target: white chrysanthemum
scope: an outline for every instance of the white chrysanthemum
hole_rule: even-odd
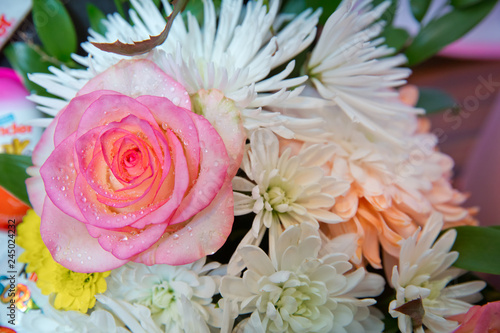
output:
[[[443,226],[443,217],[437,212],[430,217],[419,238],[419,230],[406,240],[402,241],[399,265],[394,267],[391,281],[397,293],[396,299],[389,304],[389,311],[392,316],[398,319],[398,326],[403,333],[414,332],[424,332],[423,326],[415,327],[411,317],[395,310],[411,300],[421,299],[423,308],[422,325],[433,332],[451,332],[458,327],[458,323],[445,318],[467,312],[472,305],[468,303],[482,298],[477,293],[487,285],[482,281],[476,281],[446,286],[464,271],[450,267],[458,257],[458,252],[450,251],[456,238],[456,231],[452,229],[448,231],[435,241]]]
[[[113,271],[107,280],[108,288],[105,294],[115,300],[123,300],[129,303],[143,305],[150,309],[152,318],[156,324],[166,332],[194,332],[187,325],[194,321],[197,326],[197,331],[209,331],[207,324],[213,327],[220,327],[221,311],[212,304],[212,297],[219,292],[220,276],[210,274],[221,265],[215,262],[205,265],[205,257],[191,264],[179,266],[161,265],[148,266],[141,264],[129,263]],[[191,315],[191,319],[186,319],[187,314]]]
[[[318,221],[329,223],[335,223],[343,220],[329,210],[335,203],[335,198],[345,192],[348,188],[348,183],[339,181],[332,177],[326,177],[321,167],[333,155],[334,147],[329,145],[313,145],[296,155],[291,156],[291,149],[286,149],[280,156],[280,144],[277,137],[270,131],[266,129],[259,129],[252,134],[249,147],[243,159],[242,166],[250,181],[237,176],[233,180],[235,215],[243,215],[252,212],[256,214],[253,223],[252,228],[239,246],[251,244],[255,246],[259,244],[267,228],[270,229],[269,242],[272,250],[273,244],[284,229],[291,225],[308,222],[318,226]],[[230,265],[230,272],[233,272],[234,259]]]
[[[261,126],[269,127],[283,135],[290,137],[294,128],[304,126],[312,126],[315,122],[302,122],[260,109],[268,105],[275,104],[299,94],[302,89],[287,90],[302,84],[307,76],[286,79],[294,68],[294,61],[290,62],[282,72],[267,78],[272,69],[288,61],[307,47],[314,39],[320,11],[307,10],[285,25],[285,18],[278,16],[279,0],[269,1],[269,9],[261,0],[243,5],[243,0],[223,0],[218,17],[212,0],[206,0],[204,4],[203,26],[188,12],[186,22],[180,15],[175,19],[166,42],[145,56],[152,60],[187,89],[191,95],[202,89],[219,89],[227,97],[234,100],[241,109],[245,128],[253,130]],[[29,78],[63,100],[35,96],[31,99],[41,105],[41,110],[54,116],[89,79],[127,57],[102,51],[87,42],[81,45],[89,53],[89,57],[73,56],[75,60],[89,68],[85,70],[50,69],[53,74],[32,74]],[[126,43],[144,40],[161,32],[167,22],[152,0],[131,0],[134,10],[130,10],[131,25],[118,14],[110,15],[103,22],[107,29],[104,37],[91,30],[90,42],[111,43],[117,40]],[[162,1],[167,14],[172,13],[171,5],[166,1]],[[276,31],[274,37],[270,31]]]
[[[370,0],[345,0],[330,17],[325,25],[318,42],[313,51],[307,66],[309,74],[313,83],[322,97],[333,101],[354,122],[360,123],[373,134],[400,143],[404,142],[405,129],[395,125],[396,122],[420,111],[399,101],[398,94],[393,88],[405,83],[405,78],[409,76],[411,70],[404,68],[396,68],[406,62],[404,55],[385,57],[392,53],[392,49],[383,44],[383,38],[375,38],[382,32],[384,22],[376,22],[382,15],[389,5],[389,0],[372,9]],[[388,122],[393,126],[386,126]]]
[[[151,320],[151,313],[149,309],[141,305],[133,305],[123,301],[111,299],[103,295],[96,295],[97,301],[96,306],[90,315],[75,311],[55,310],[49,302],[49,296],[42,295],[41,292],[34,283],[28,282],[29,289],[31,293],[32,298],[40,309],[32,310],[28,311],[23,317],[18,332],[57,333],[160,333],[164,332]]]
[[[365,332],[364,328],[370,321],[370,327],[378,332],[383,331],[383,324],[371,314],[368,307],[376,300],[364,298],[378,295],[383,290],[384,280],[379,275],[368,273],[362,268],[352,271],[353,266],[348,262],[348,255],[341,253],[331,253],[318,259],[321,242],[318,232],[311,224],[303,223],[288,227],[281,235],[276,244],[276,258],[269,257],[257,246],[245,246],[238,250],[243,258],[248,269],[244,272],[243,277],[224,276],[221,283],[221,294],[224,298],[239,303],[239,314],[253,313],[251,319],[240,325],[238,329],[245,331],[243,326],[249,325],[249,332],[260,332],[256,327],[261,327],[261,332]]]

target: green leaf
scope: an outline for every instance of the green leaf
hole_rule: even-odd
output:
[[[451,0],[452,7],[453,6],[457,8],[465,8],[479,3],[483,1],[484,0]]]
[[[321,15],[319,19],[319,24],[324,25],[328,19],[337,8],[341,1],[342,0],[330,0],[326,1],[322,0],[305,0],[306,9],[307,8],[312,8],[315,10],[321,7],[323,10]]]
[[[491,10],[497,2],[497,0],[486,0],[482,2],[464,9],[460,9],[456,8],[443,16],[432,21],[429,24],[422,28],[412,43],[405,52],[410,66],[420,63],[433,55],[447,45],[461,37],[481,21]]]
[[[422,20],[427,12],[428,9],[431,2],[431,0],[410,0],[410,5],[413,16],[419,21],[423,21]]]
[[[443,91],[438,89],[428,88],[419,88],[419,99],[417,103],[416,107],[422,108],[426,110],[426,114],[430,114],[439,112],[447,109],[456,107],[457,103],[453,97],[447,93]]]
[[[32,14],[35,27],[45,50],[51,55],[63,62],[67,62],[71,61],[71,53],[75,53],[77,49],[77,38],[75,28],[69,15],[62,3],[58,0],[34,0],[33,5]]]
[[[394,28],[390,26],[388,26],[380,36],[385,38],[385,44],[389,46],[390,47],[395,49],[394,53],[397,53],[406,43],[409,37],[409,33],[404,29],[398,28]]]
[[[298,14],[302,12],[307,8],[305,0],[289,0],[283,2],[281,12],[283,13]]]
[[[5,48],[4,53],[10,64],[17,72],[23,76],[25,87],[32,93],[34,92],[39,95],[49,96],[45,89],[30,81],[27,76],[28,73],[48,73],[48,67],[52,65],[52,64],[42,59],[41,55],[35,51],[32,47],[23,42],[14,42],[16,43],[11,43]]]
[[[0,186],[4,187],[8,191],[22,201],[30,205],[25,183],[25,180],[29,177],[26,172],[26,168],[32,165],[31,156],[6,154],[0,154]]]
[[[117,12],[124,18],[126,19],[126,16],[125,11],[122,2],[125,2],[122,0],[114,0],[115,6],[117,8]]]
[[[106,18],[105,14],[98,8],[93,4],[88,2],[87,7],[87,12],[90,22],[91,28],[95,31],[102,35],[104,35],[107,30],[103,23],[102,24],[102,20]]]
[[[455,227],[457,234],[457,238],[452,249],[459,252],[459,257],[454,264],[456,267],[471,271],[495,274],[500,274],[500,245],[500,230],[497,228],[465,226]]]

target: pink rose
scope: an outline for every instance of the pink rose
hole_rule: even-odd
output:
[[[489,303],[482,306],[472,306],[466,314],[458,315],[448,318],[449,319],[461,322],[461,325],[453,333],[482,333],[487,332],[496,333],[500,332],[500,301]]]
[[[100,272],[116,268],[131,260],[149,265],[158,264],[180,265],[192,262],[219,249],[229,235],[234,217],[231,181],[236,169],[232,164],[241,162],[242,152],[226,151],[225,142],[235,141],[223,129],[231,124],[218,123],[219,133],[206,118],[192,112],[190,99],[185,89],[149,60],[124,60],[89,81],[58,115],[44,133],[33,154],[34,167],[28,171],[34,176],[27,180],[28,191],[34,208],[41,216],[41,235],[54,259],[65,267],[78,272]],[[244,137],[239,136],[240,146],[239,150],[243,151]]]

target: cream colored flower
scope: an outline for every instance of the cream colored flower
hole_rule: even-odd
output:
[[[341,253],[331,253],[318,259],[321,242],[318,232],[313,226],[307,223],[293,225],[286,229],[277,240],[275,258],[269,257],[257,246],[246,246],[238,249],[248,269],[244,273],[242,278],[229,276],[223,277],[221,284],[221,294],[223,298],[239,303],[239,314],[252,313],[251,319],[241,323],[238,329],[251,332],[365,332],[364,327],[369,321],[375,331],[382,332],[383,324],[371,314],[368,307],[376,302],[372,299],[364,298],[378,295],[383,289],[384,281],[379,275],[368,273],[362,268],[352,271],[353,266],[348,261],[348,255]]]
[[[310,223],[318,227],[318,221],[329,223],[335,223],[343,220],[329,210],[336,203],[334,198],[344,193],[349,185],[345,182],[338,182],[335,178],[325,176],[321,167],[333,154],[333,146],[325,145],[317,145],[309,147],[296,155],[291,155],[291,149],[286,149],[280,154],[280,144],[276,136],[269,130],[261,129],[252,134],[247,153],[243,158],[242,168],[250,180],[239,177],[233,178],[233,183],[235,206],[235,215],[243,215],[252,212],[256,214],[253,223],[252,228],[239,245],[258,245],[267,229],[270,229],[270,248],[274,249],[273,245],[282,231],[289,226],[306,222]],[[234,259],[231,261],[229,271],[233,272]]]
[[[400,144],[405,142],[405,128],[397,125],[399,121],[405,121],[413,115],[423,111],[404,104],[399,100],[397,91],[392,88],[403,85],[411,70],[397,67],[407,62],[403,54],[387,57],[394,51],[383,44],[384,38],[376,38],[382,31],[384,23],[379,20],[389,5],[389,0],[372,9],[371,1],[354,0],[342,2],[337,10],[330,16],[312,53],[307,65],[308,73],[312,82],[322,97],[332,101],[354,122],[360,124],[373,135]]]
[[[113,271],[108,280],[108,289],[105,295],[115,301],[122,300],[131,304],[146,306],[151,312],[151,316],[155,323],[165,332],[192,332],[190,320],[186,321],[185,317],[188,313],[196,317],[197,331],[208,331],[210,327],[220,327],[221,313],[212,302],[212,298],[218,291],[221,276],[212,275],[212,271],[221,265],[215,262],[205,265],[205,257],[193,263],[180,266],[160,265],[148,266],[131,262]]]
[[[458,323],[445,318],[467,312],[472,305],[468,303],[482,297],[477,293],[485,287],[486,283],[482,281],[476,281],[446,286],[464,272],[451,266],[458,257],[458,252],[450,251],[456,238],[456,231],[452,229],[446,232],[436,241],[443,224],[442,214],[434,213],[421,231],[417,231],[409,238],[401,242],[401,252],[398,265],[394,267],[391,281],[396,291],[396,299],[389,304],[389,312],[394,318],[398,318],[398,326],[403,333],[414,332],[424,333],[424,327],[433,332],[451,332],[458,327]],[[401,313],[398,308],[409,302],[421,299],[421,309],[416,321],[412,321],[409,315]],[[424,325],[419,325],[418,320]]]

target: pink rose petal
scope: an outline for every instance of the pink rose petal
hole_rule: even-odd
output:
[[[123,228],[123,230],[111,230],[101,229],[87,224],[87,230],[92,237],[98,238],[99,243],[103,249],[112,253],[116,257],[120,259],[127,259],[146,250],[150,247],[162,237],[168,224],[164,223],[162,224],[155,224],[146,226],[144,229],[127,228]]]
[[[56,262],[73,271],[83,273],[104,272],[121,266],[127,262],[127,260],[122,260],[115,257],[109,252],[102,249],[97,239],[90,236],[86,229],[84,224],[68,216],[61,211],[47,198],[44,205],[40,231],[44,242]]]
[[[198,133],[196,126],[191,118],[187,113],[192,113],[185,109],[174,106],[169,100],[152,96],[140,96],[136,100],[148,107],[152,112],[158,123],[171,128],[183,143],[187,160],[190,178],[193,180],[197,178],[199,171],[199,161],[200,157]]]
[[[158,125],[148,108],[130,97],[122,95],[103,95],[94,101],[85,111],[81,117],[77,131],[77,137],[78,137],[95,128],[109,124],[113,122],[119,122],[132,115],[136,118],[148,123],[151,128],[159,129]]]
[[[211,204],[198,214],[191,220],[183,228],[176,232],[169,234],[165,234],[163,238],[150,248],[131,260],[149,265],[159,264],[181,265],[193,262],[200,258],[213,253],[223,245],[231,231],[232,223],[234,219],[233,200],[231,181],[228,179]]]
[[[142,59],[135,59],[133,60],[123,60],[98,75],[91,80],[78,92],[77,96],[90,93],[99,90],[112,90],[134,98],[144,95],[149,95],[168,98],[176,105],[191,110],[191,104],[189,96],[187,92],[183,86],[169,76],[150,60]]]
[[[120,95],[116,92],[112,91],[101,90],[90,93],[86,95],[75,97],[71,101],[64,109],[59,112],[55,119],[57,120],[57,128],[53,136],[54,143],[57,145],[73,133],[78,129],[78,125],[83,114],[88,107],[100,97],[106,95]],[[46,146],[43,144],[38,144],[38,146]]]
[[[76,134],[73,134],[56,147],[55,149],[40,169],[40,173],[44,183],[47,195],[54,204],[65,213],[78,220],[83,220],[83,216],[77,206],[75,205],[74,186],[77,174],[74,167],[74,143]]]
[[[187,113],[194,122],[198,130],[201,153],[200,170],[196,183],[182,202],[177,212],[172,219],[171,224],[176,223],[183,222],[189,219],[209,205],[216,195],[223,184],[227,176],[227,170],[229,165],[229,161],[224,143],[218,133],[206,119],[193,113]]]

